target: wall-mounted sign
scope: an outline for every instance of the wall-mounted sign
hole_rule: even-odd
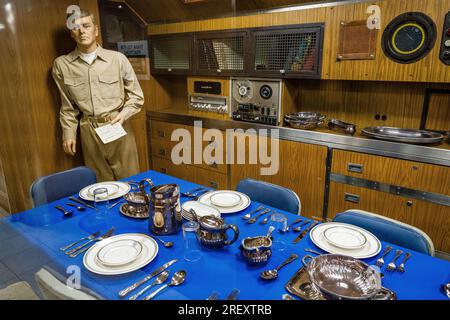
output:
[[[118,51],[122,53],[127,56],[129,60],[132,65],[138,79],[141,80],[150,80],[150,69],[149,58],[148,43],[147,39],[142,41],[135,41],[119,42],[117,43]]]

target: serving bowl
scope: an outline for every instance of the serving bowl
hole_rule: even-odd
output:
[[[307,270],[313,285],[326,299],[337,300],[369,300],[379,294],[382,288],[380,273],[362,261],[346,256],[329,254],[315,257],[307,255],[301,260]]]

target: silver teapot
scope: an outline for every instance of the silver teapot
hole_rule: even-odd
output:
[[[156,186],[155,187],[151,179],[145,179],[139,183],[140,192],[143,196],[148,207],[149,213],[149,230],[152,234],[159,235],[169,235],[177,233],[180,229],[182,224],[182,210],[180,200],[180,189],[178,185],[172,184]],[[147,194],[145,190],[145,184],[150,184],[150,193]]]
[[[232,244],[238,240],[239,236],[239,228],[235,225],[227,225],[223,219],[213,215],[200,217],[200,218],[196,215],[194,210],[190,210],[190,211],[194,218],[199,224],[199,228],[197,234],[197,238],[200,243],[207,248],[218,249],[228,246]],[[227,232],[230,228],[234,233],[233,239],[229,242]]]

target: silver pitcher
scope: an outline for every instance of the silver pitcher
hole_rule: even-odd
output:
[[[237,226],[233,225],[227,225],[223,219],[213,215],[209,216],[198,217],[193,210],[189,211],[193,214],[194,218],[199,224],[199,228],[197,234],[197,238],[200,243],[205,247],[215,249],[219,249],[232,244],[238,240],[239,234],[239,230]],[[227,232],[229,229],[233,230],[234,236],[230,242],[228,239]]]
[[[153,182],[149,179],[145,179],[139,183],[139,186],[141,194],[145,195],[145,200],[149,209],[149,230],[152,234],[159,235],[169,235],[177,233],[180,229],[182,224],[182,210],[180,200],[180,189],[178,185],[170,184],[166,185],[154,186]],[[145,193],[145,185],[147,182],[150,186],[150,193]]]

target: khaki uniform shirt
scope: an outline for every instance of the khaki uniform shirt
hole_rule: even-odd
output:
[[[72,52],[56,59],[53,66],[52,74],[61,94],[62,105],[60,111],[60,120],[63,131],[63,140],[71,139],[75,140],[78,126],[78,115],[82,112],[84,116],[93,117],[103,117],[114,111],[119,111],[125,115],[125,121],[140,111],[144,102],[144,96],[134,71],[126,56],[118,52],[104,49],[99,46],[97,52],[97,57],[91,65],[80,59],[80,53],[77,48]]]

